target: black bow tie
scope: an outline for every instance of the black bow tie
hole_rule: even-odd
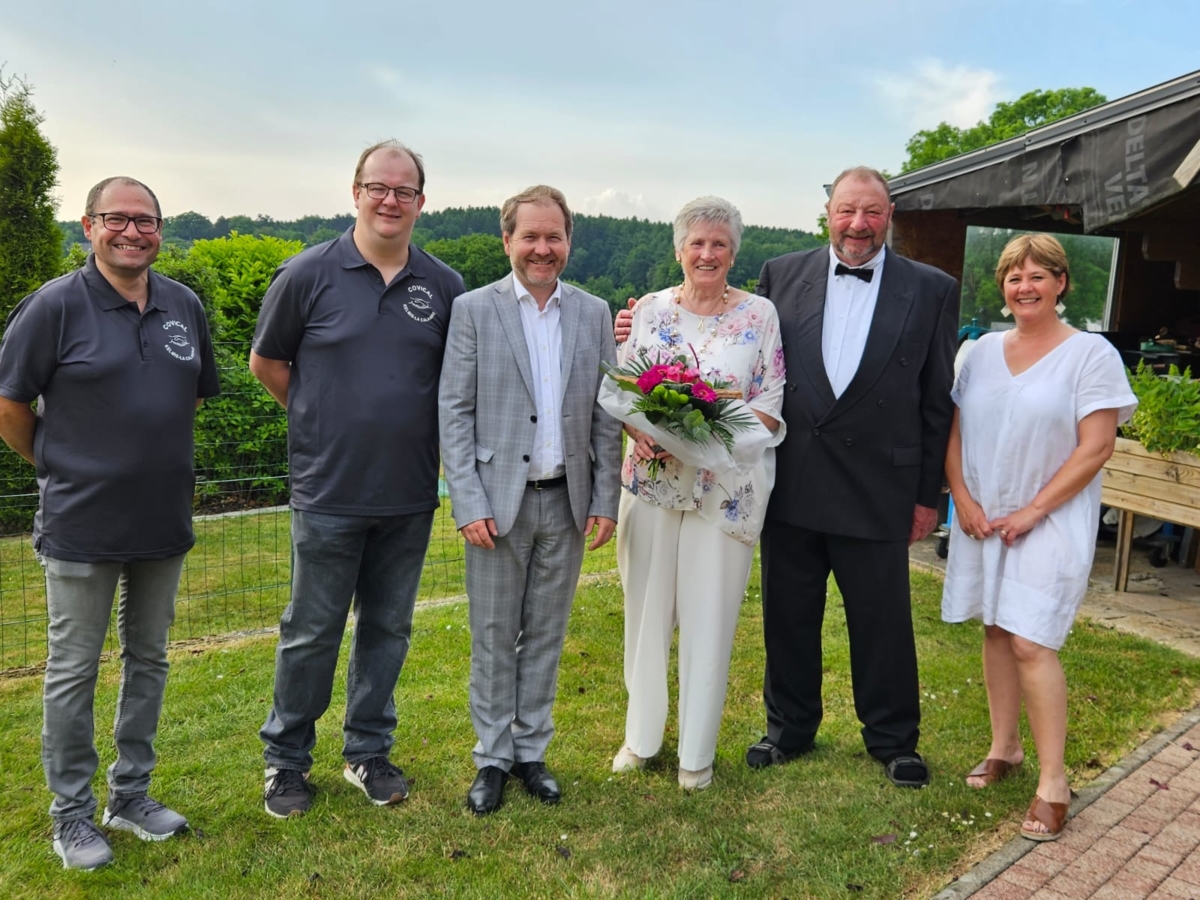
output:
[[[849,275],[857,278],[869,284],[873,279],[874,269],[865,267],[855,268],[851,268],[839,262],[835,269],[835,276]]]

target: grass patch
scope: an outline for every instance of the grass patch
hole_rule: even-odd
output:
[[[243,515],[197,519],[195,523],[196,545],[186,558],[171,639],[178,641],[275,627],[289,598],[290,564],[290,514],[286,511],[266,511]],[[0,670],[43,664],[45,658],[47,622],[43,573],[35,558],[28,536],[0,539]],[[425,601],[464,594],[463,541],[455,529],[448,500],[444,500],[435,518],[418,596]],[[585,556],[584,573],[606,572],[616,567],[613,543]],[[116,650],[115,608],[106,645],[109,651]]]
[[[195,833],[160,844],[143,843],[125,832],[112,835],[117,863],[93,874],[63,872],[51,850],[39,751],[40,679],[0,680],[0,843],[0,897],[123,898],[377,897],[704,897],[925,898],[1016,830],[1037,782],[1036,764],[981,793],[967,789],[962,778],[989,746],[986,701],[980,674],[978,625],[947,626],[939,620],[940,581],[918,572],[913,578],[924,715],[921,748],[933,771],[933,785],[921,791],[895,789],[863,749],[852,707],[844,617],[834,594],[825,624],[825,718],[815,753],[784,767],[751,773],[741,761],[746,747],[761,735],[762,613],[755,574],[739,626],[713,788],[688,796],[677,788],[674,720],[659,758],[645,772],[612,776],[608,766],[623,737],[622,594],[615,578],[592,580],[578,593],[561,668],[555,737],[547,760],[565,789],[561,805],[544,808],[510,784],[503,809],[477,820],[462,805],[474,772],[466,692],[469,646],[465,604],[423,608],[416,614],[413,645],[397,694],[400,722],[393,758],[415,780],[411,798],[398,808],[375,809],[341,777],[340,732],[344,678],[340,673],[333,706],[320,723],[313,779],[320,792],[308,817],[284,823],[270,818],[261,809],[262,763],[257,733],[271,702],[274,640],[259,636],[214,649],[176,650],[159,740],[154,795],[189,816]],[[1196,702],[1200,662],[1149,642],[1079,623],[1062,654],[1071,690],[1067,764],[1077,789]],[[110,725],[115,701],[117,665],[104,664],[97,706],[102,766],[111,762]]]

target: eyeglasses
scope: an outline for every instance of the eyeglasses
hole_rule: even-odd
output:
[[[107,230],[115,232],[124,232],[132,219],[137,231],[144,234],[153,234],[160,230],[163,220],[157,217],[147,216],[140,216],[132,217],[124,214],[114,213],[90,213],[90,218],[99,219]]]
[[[364,190],[371,199],[382,200],[386,198],[389,193],[394,193],[398,202],[404,204],[412,203],[421,195],[421,191],[410,187],[390,187],[381,183],[361,183],[357,185]]]

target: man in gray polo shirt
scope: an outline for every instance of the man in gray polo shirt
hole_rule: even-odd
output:
[[[133,179],[120,177],[103,180],[88,193],[82,225],[93,250],[83,269],[51,281],[19,303],[10,314],[0,349],[0,438],[36,467],[40,495],[32,539],[47,581],[48,651],[44,687],[43,766],[52,793],[53,846],[67,868],[92,869],[112,861],[112,848],[92,820],[98,804],[90,784],[99,762],[93,739],[93,696],[115,591],[120,588],[118,627],[122,663],[114,733],[117,757],[106,773],[109,790],[103,825],[131,831],[144,840],[163,840],[188,828],[186,819],[146,795],[156,758],[153,747],[167,678],[166,642],[185,554],[192,547],[193,425],[196,406],[219,390],[208,327],[198,298],[187,287],[150,271],[161,244],[161,209],[151,190]]]
[[[437,394],[452,299],[465,291],[461,276],[409,242],[423,203],[424,171],[421,157],[394,140],[368,147],[357,162],[352,191],[357,213],[355,224],[339,238],[306,250],[280,266],[262,303],[249,368],[288,413],[293,555],[292,594],[280,624],[273,707],[261,731],[266,765],[265,809],[276,818],[304,814],[311,805],[310,771],[316,722],[329,706],[340,645],[352,599],[356,622],[348,662],[346,713],[343,728],[344,776],[378,806],[399,803],[409,792],[403,772],[388,760],[397,720],[393,694],[409,645],[413,610],[438,498]]]

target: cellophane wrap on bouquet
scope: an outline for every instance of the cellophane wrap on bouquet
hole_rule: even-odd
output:
[[[776,445],[783,436],[769,431],[741,398],[740,392],[728,390],[723,384],[710,384],[702,379],[697,369],[687,367],[686,357],[661,358],[653,362],[644,354],[624,367],[607,366],[597,399],[602,408],[620,421],[646,434],[660,447],[685,464],[710,471],[717,475],[754,466],[761,460],[766,449]]]

